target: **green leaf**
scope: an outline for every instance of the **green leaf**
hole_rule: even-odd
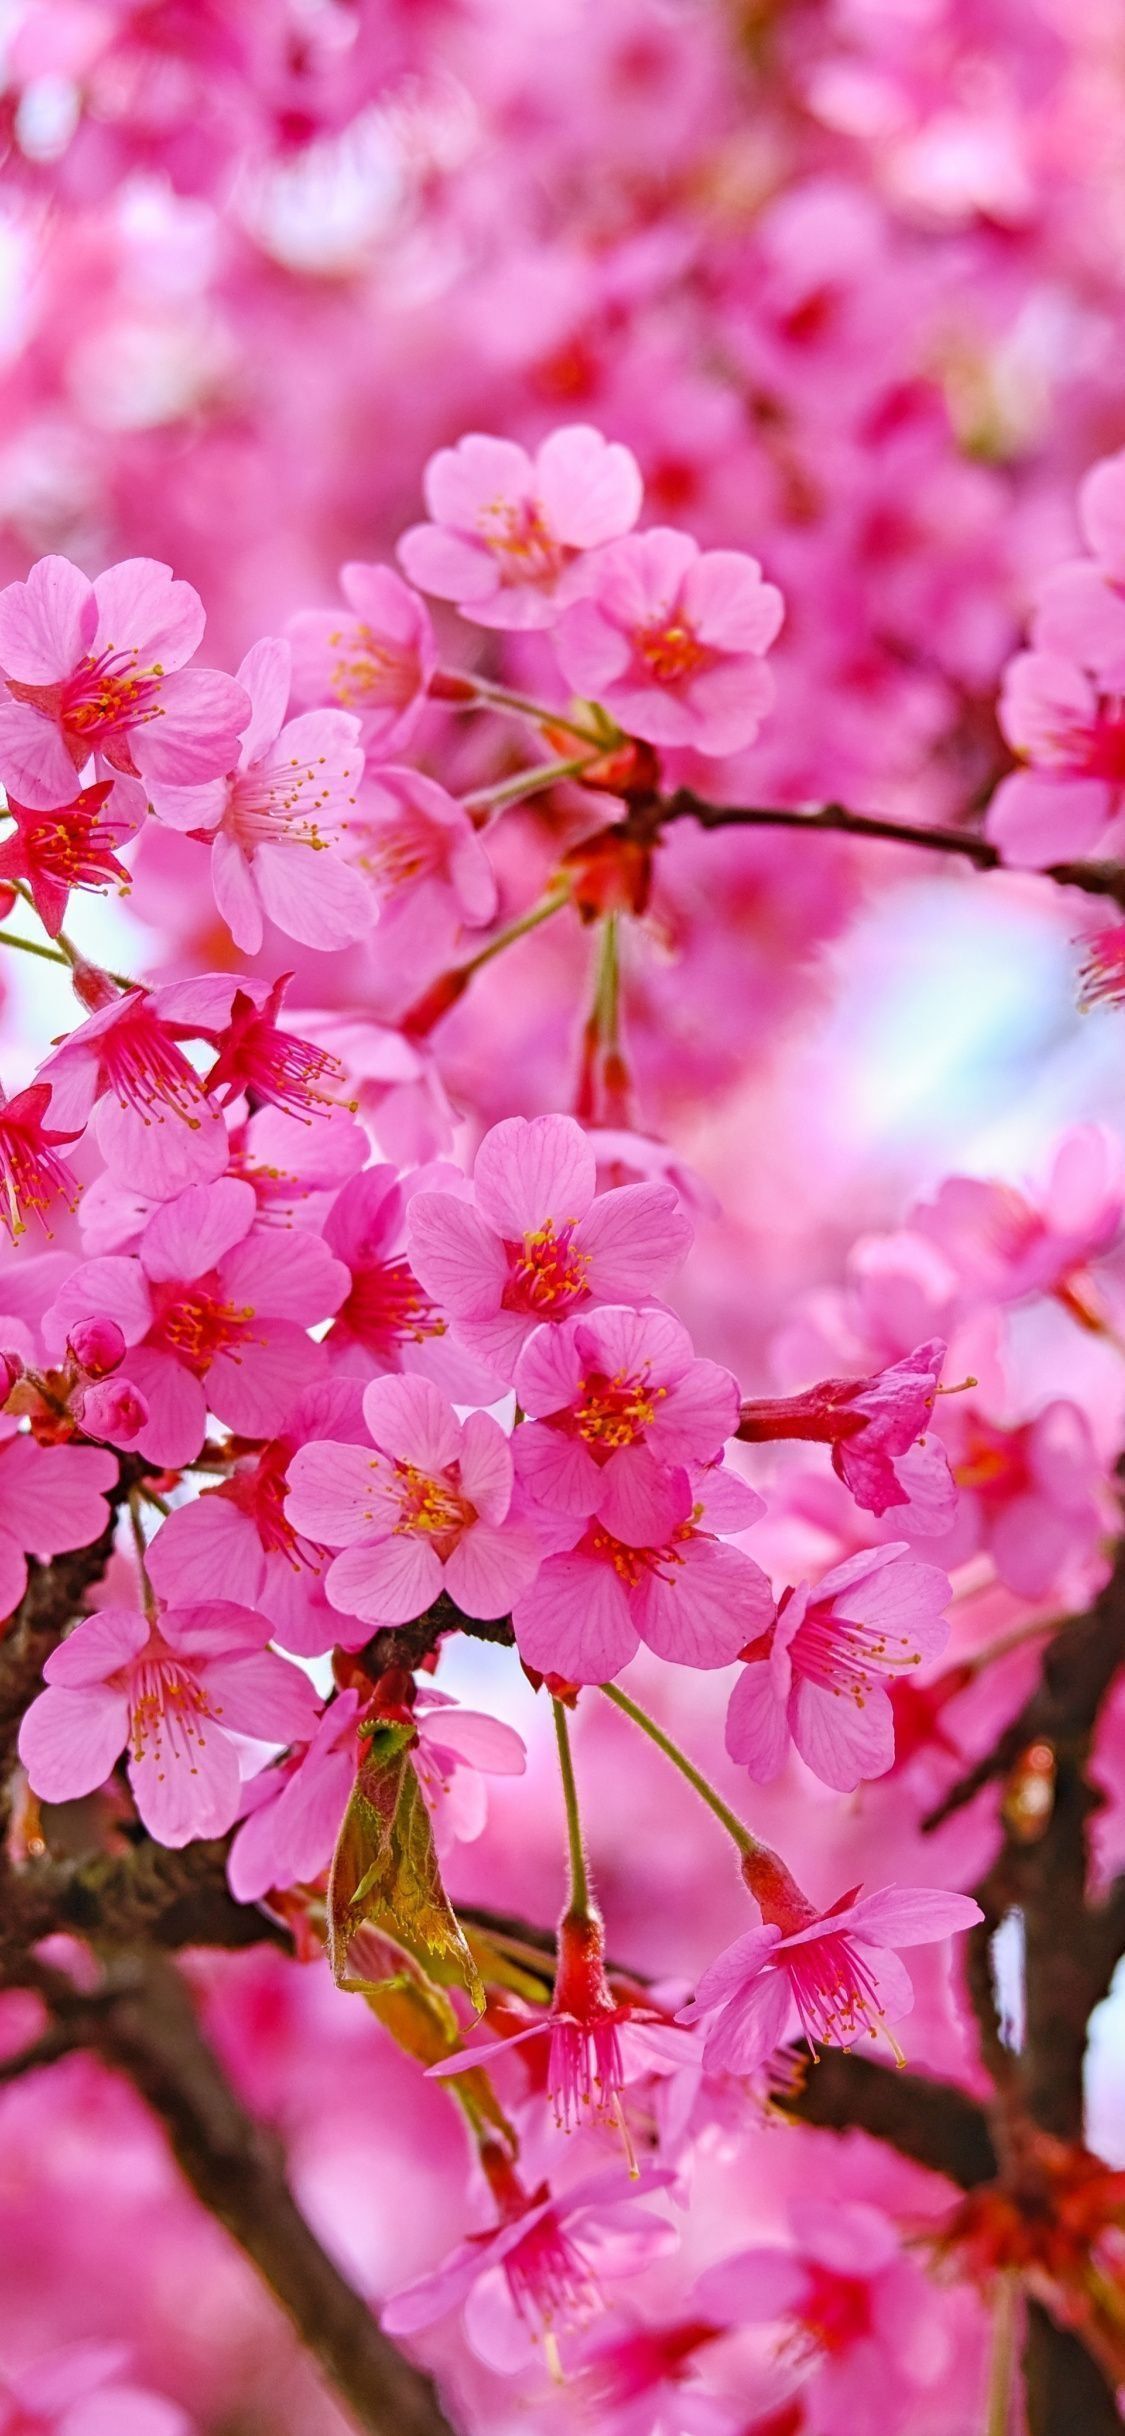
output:
[[[410,1725],[387,1723],[372,1729],[333,1856],[328,1889],[328,1954],[337,1985],[372,1995],[402,1975],[402,1955],[412,1958],[430,1982],[463,1988],[478,2013],[486,2001],[478,1970],[443,1887],[429,1817],[410,1753],[417,1737]],[[389,1940],[399,1955],[381,1952],[379,1939]]]

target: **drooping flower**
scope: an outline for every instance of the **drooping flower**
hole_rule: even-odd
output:
[[[399,541],[399,556],[408,577],[424,591],[455,601],[463,615],[482,625],[501,628],[548,627],[587,578],[586,554],[630,531],[643,500],[641,476],[632,452],[583,424],[553,430],[532,458],[515,442],[473,432],[431,458],[423,480],[430,523],[411,528]]]
[[[600,1915],[590,1909],[581,1914],[565,1913],[559,1927],[556,1978],[549,2010],[499,2039],[475,2044],[430,2068],[438,2077],[448,2077],[493,2061],[513,2049],[546,2040],[548,2046],[547,2087],[557,2126],[570,2132],[591,2121],[623,2126],[622,2103],[625,2075],[621,2041],[622,2028],[634,2020],[657,2021],[663,2018],[640,1994],[615,1996],[606,1977],[604,1931]]]
[[[215,1038],[216,1060],[206,1075],[205,1090],[225,1103],[245,1093],[258,1105],[272,1105],[304,1116],[337,1105],[346,1086],[346,1075],[338,1059],[329,1051],[277,1024],[290,976],[286,974],[269,986],[247,978],[232,994],[229,1017]]]
[[[53,1107],[51,1089],[39,1079],[8,1100],[0,1091],[0,1222],[14,1244],[25,1234],[31,1219],[49,1234],[48,1215],[60,1201],[73,1210],[78,1198],[78,1183],[68,1165],[58,1156],[57,1145],[73,1142],[82,1128],[46,1124]]]
[[[738,1407],[737,1385],[728,1371],[696,1357],[686,1329],[668,1312],[613,1305],[532,1333],[519,1358],[514,1379],[517,1401],[529,1420],[516,1434],[514,1449],[518,1475],[538,1500],[560,1512],[585,1516],[596,1511],[614,1477],[632,1470],[641,1452],[669,1464],[711,1461],[734,1430]]]
[[[228,1855],[227,1874],[233,1895],[241,1902],[256,1902],[273,1889],[315,1882],[328,1867],[357,1771],[356,1720],[360,1705],[359,1692],[350,1688],[340,1692],[322,1716],[309,1743],[251,1781],[242,1798],[243,1819]]]
[[[877,1515],[910,1501],[911,1485],[900,1476],[896,1465],[927,1436],[946,1350],[944,1343],[935,1339],[917,1347],[911,1354],[864,1379],[829,1379],[788,1398],[751,1398],[743,1401],[736,1436],[752,1443],[789,1439],[827,1442],[831,1447],[832,1466],[861,1507]],[[929,1509],[951,1520],[956,1502],[954,1486],[945,1466]],[[935,1447],[940,1472],[941,1448]]]
[[[438,657],[429,614],[422,599],[390,566],[351,561],[340,569],[340,584],[347,609],[302,611],[289,620],[285,635],[291,647],[294,697],[305,707],[334,704],[358,718],[364,753],[372,761],[401,750],[415,730]]]
[[[702,552],[690,536],[666,527],[631,537],[600,554],[590,572],[590,587],[562,616],[554,640],[562,673],[579,694],[597,700],[627,732],[662,746],[689,746],[710,755],[728,755],[750,744],[774,698],[773,679],[763,660],[781,625],[784,605],[776,587],[763,581],[758,561],[743,553],[724,550]]]
[[[935,1942],[968,1928],[984,1916],[971,1897],[932,1889],[889,1886],[865,1896],[854,1889],[820,1913],[780,1867],[755,1872],[750,1862],[745,1870],[763,1921],[726,1949],[699,1979],[692,2002],[676,2018],[687,2023],[706,2021],[704,2060],[711,2067],[740,2075],[757,2069],[787,2037],[794,2014],[809,2045],[853,2046],[859,2038],[885,2036],[898,2053],[888,2025],[912,2010],[914,1997],[910,1980],[894,1949]]]
[[[60,1289],[48,1323],[62,1340],[75,1321],[99,1313],[115,1318],[127,1340],[129,1376],[149,1404],[149,1417],[137,1439],[139,1450],[161,1466],[188,1463],[203,1444],[208,1407],[229,1427],[249,1437],[265,1437],[314,1370],[318,1353],[307,1328],[331,1314],[347,1291],[347,1273],[312,1231],[257,1228],[255,1195],[248,1184],[226,1176],[213,1184],[194,1186],[161,1205],[144,1227],[136,1255],[108,1255],[79,1264]]]
[[[358,722],[340,710],[311,711],[286,720],[291,660],[287,643],[267,637],[250,648],[238,675],[252,708],[237,758],[232,752],[225,774],[203,787],[161,788],[153,807],[168,825],[212,839],[211,880],[217,908],[238,948],[251,955],[261,947],[266,917],[289,937],[315,949],[332,950],[363,937],[375,921],[376,903],[364,879],[345,857],[342,840],[353,808],[363,764]]]
[[[274,1742],[308,1741],[314,1729],[319,1701],[311,1683],[299,1669],[267,1648],[271,1628],[265,1617],[228,1601],[160,1608],[153,1622],[132,1608],[103,1608],[79,1624],[43,1665],[46,1688],[31,1704],[20,1727],[19,1750],[33,1790],[48,1802],[75,1799],[100,1787],[124,1749],[129,1751],[128,1773],[139,1815],[155,1839],[175,1849],[197,1838],[224,1834],[236,1816],[242,1782],[235,1736]]]
[[[90,988],[100,1001],[87,1019],[57,1045],[39,1069],[37,1081],[50,1087],[52,1117],[77,1133],[92,1119],[98,1146],[113,1177],[153,1200],[165,1199],[193,1184],[210,1182],[221,1174],[227,1159],[227,1136],[222,1116],[177,1042],[195,1031],[192,982],[118,991],[110,983],[102,993],[96,982]]]
[[[918,1561],[903,1542],[864,1551],[829,1572],[812,1588],[806,1582],[782,1594],[774,1626],[754,1645],[731,1696],[726,1729],[727,1751],[761,1783],[778,1776],[792,1743],[815,1774],[838,1791],[851,1791],[860,1780],[883,1775],[894,1761],[894,1722],[886,1679],[941,1654],[949,1634],[945,1612],[952,1590],[940,1569]]]
[[[92,757],[101,776],[122,774],[150,790],[157,785],[194,785],[216,776],[232,759],[249,709],[242,685],[219,671],[185,667],[203,638],[204,612],[197,593],[158,561],[142,558],[123,561],[91,582],[67,559],[53,555],[37,561],[25,582],[9,584],[0,595],[0,664],[7,690],[0,702],[0,779],[23,806],[50,808],[67,804]],[[125,799],[143,812],[144,798],[138,788]]]
[[[0,1618],[11,1615],[27,1587],[27,1553],[46,1558],[98,1541],[110,1520],[105,1495],[116,1483],[118,1467],[113,1456],[97,1449],[66,1445],[42,1446],[8,1415],[0,1416]]]
[[[746,1529],[764,1510],[763,1502],[736,1474],[714,1467],[690,1475],[686,1467],[659,1467],[650,1460],[614,1478],[595,1512],[569,1551],[546,1556],[534,1581],[513,1601],[512,1618],[521,1657],[537,1670],[576,1683],[609,1681],[632,1659],[642,1640],[660,1657],[686,1665],[713,1669],[730,1663],[746,1641],[757,1638],[773,1619],[774,1607],[768,1579],[751,1557],[716,1535]]]
[[[391,1165],[380,1163],[349,1179],[334,1200],[322,1226],[324,1241],[351,1274],[351,1288],[324,1339],[330,1361],[360,1379],[398,1370],[422,1372],[462,1403],[488,1403],[503,1393],[503,1382],[452,1339],[446,1320],[418,1280],[405,1255],[406,1213],[416,1191],[459,1185],[459,1170],[432,1164],[403,1179]]]
[[[865,2203],[801,2199],[791,2203],[792,2248],[757,2247],[736,2253],[703,2273],[694,2294],[703,2313],[732,2327],[781,2321],[791,2330],[786,2352],[800,2378],[809,2436],[847,2429],[849,2436],[877,2436],[912,2425],[923,2394],[935,2385],[948,2361],[948,2343],[934,2286],[905,2253],[895,2227],[880,2210]]]
[[[953,1566],[983,1549],[990,1555],[1000,1578],[1018,1597],[1035,1601],[1064,1590],[1069,1577],[1098,1560],[1104,1540],[1113,1527],[1115,1497],[1086,1415],[1071,1399],[1054,1398],[1028,1421],[1004,1427],[975,1404],[961,1405],[948,1417],[950,1458],[960,1497],[954,1541],[947,1560]]]
[[[547,1116],[505,1119],[485,1134],[474,1163],[471,1199],[452,1193],[417,1193],[408,1215],[408,1254],[416,1274],[470,1348],[508,1377],[526,1339],[540,1323],[557,1323],[602,1302],[641,1303],[662,1284],[689,1248],[692,1230],[670,1185],[641,1183],[597,1195],[595,1156],[579,1125],[571,1117]]]
[[[396,1625],[422,1614],[445,1588],[467,1614],[484,1618],[503,1615],[537,1570],[539,1549],[533,1531],[510,1517],[514,1473],[509,1439],[488,1413],[474,1412],[463,1425],[432,1381],[405,1376],[375,1379],[364,1392],[363,1409],[374,1450],[318,1441],[298,1448],[290,1466],[286,1514],[297,1530],[340,1550],[325,1576],[328,1599],[339,1611],[376,1623]]]
[[[33,904],[49,935],[56,938],[64,922],[71,889],[103,893],[114,885],[126,890],[131,876],[114,851],[131,833],[132,822],[105,812],[105,803],[113,782],[106,780],[80,790],[72,800],[49,808],[31,809],[8,795],[7,810],[16,827],[0,844],[0,882],[19,880],[27,883]]]
[[[392,2337],[410,2336],[461,2306],[470,2343],[488,2361],[509,2369],[527,2361],[529,2343],[542,2342],[551,2350],[563,2333],[589,2322],[603,2304],[599,2290],[601,2279],[631,2274],[675,2245],[673,2227],[637,2201],[671,2183],[669,2172],[650,2169],[628,2181],[617,2168],[590,2175],[556,2197],[545,2183],[527,2193],[507,2159],[492,2149],[482,2158],[500,2221],[458,2244],[441,2266],[400,2289],[382,2306],[381,2321]]]

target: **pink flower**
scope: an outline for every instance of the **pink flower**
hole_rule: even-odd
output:
[[[1008,863],[1033,867],[1098,853],[1111,823],[1122,808],[1125,779],[1125,723],[1116,694],[1104,698],[1075,663],[1052,652],[1019,653],[1007,666],[1000,706],[1000,723],[1009,742],[1032,766],[1003,780],[990,801],[986,831]]]
[[[14,1245],[25,1232],[31,1218],[48,1234],[47,1217],[60,1200],[73,1210],[78,1200],[78,1184],[71,1170],[57,1154],[56,1145],[73,1141],[82,1128],[48,1127],[45,1120],[53,1108],[53,1095],[47,1083],[37,1080],[9,1100],[0,1092],[0,1221]]]
[[[773,678],[761,661],[780,628],[784,608],[778,589],[762,580],[759,562],[744,553],[722,550],[703,552],[688,534],[657,527],[607,549],[592,566],[589,591],[564,612],[554,639],[562,674],[578,693],[596,699],[626,731],[663,746],[691,746],[705,754],[727,755],[751,743],[774,698]]]
[[[523,1345],[537,1324],[559,1322],[597,1302],[640,1303],[665,1281],[691,1244],[691,1227],[671,1186],[641,1183],[597,1195],[595,1156],[579,1125],[571,1117],[547,1116],[505,1119],[487,1133],[475,1158],[472,1199],[449,1193],[418,1193],[410,1203],[407,1249],[415,1272],[435,1301],[455,1322],[462,1341],[509,1377]]]
[[[658,2023],[663,2017],[638,1996],[615,1998],[605,1973],[603,1925],[598,1915],[565,1913],[559,1925],[556,1980],[549,2010],[498,2039],[475,2044],[429,2068],[439,2078],[486,2066],[515,2048],[546,2040],[548,2046],[547,2087],[557,2126],[570,2132],[588,2121],[623,2127],[622,2103],[625,2075],[620,2032],[633,2019]]]
[[[288,1467],[299,1444],[328,1434],[352,1444],[366,1444],[359,1387],[351,1381],[317,1380],[297,1395],[277,1432],[258,1450],[237,1458],[223,1482],[173,1510],[150,1542],[147,1560],[150,1577],[159,1594],[174,1603],[208,1601],[223,1596],[269,1615],[274,1637],[286,1648],[302,1655],[320,1654],[340,1638],[340,1619],[324,1600],[323,1577],[329,1560],[327,1548],[298,1534],[284,1512]]]
[[[50,808],[30,809],[9,796],[6,809],[15,823],[14,832],[0,843],[0,881],[26,880],[33,904],[49,935],[56,938],[64,921],[72,888],[102,893],[115,884],[127,890],[131,877],[113,851],[131,832],[130,822],[103,813],[112,782],[104,781],[79,791],[73,800]]]
[[[192,2436],[188,2419],[177,2403],[127,2382],[128,2353],[116,2344],[85,2343],[65,2346],[27,2368],[0,2374],[0,2436]]]
[[[437,920],[475,926],[490,922],[496,910],[497,886],[489,859],[462,804],[433,781],[413,769],[385,766],[370,774],[363,788],[358,811],[351,821],[356,862],[368,876],[380,905],[396,909],[413,924]]]
[[[726,1728],[727,1751],[761,1783],[779,1775],[792,1741],[814,1774],[838,1791],[850,1791],[862,1779],[884,1775],[894,1760],[893,1711],[883,1678],[940,1655],[949,1635],[944,1612],[952,1592],[945,1573],[915,1559],[904,1543],[864,1551],[827,1573],[812,1590],[807,1583],[782,1594],[775,1625],[755,1646],[732,1694]]]
[[[145,786],[199,784],[228,766],[248,712],[243,686],[218,671],[184,668],[202,638],[205,616],[197,593],[160,562],[143,558],[124,561],[91,582],[64,557],[39,559],[24,583],[10,583],[0,595],[0,663],[8,694],[0,703],[0,778],[23,805],[47,808],[72,802],[75,776],[94,758],[100,775],[122,773]]]
[[[1052,1293],[1089,1326],[1097,1326],[1096,1315],[1087,1304],[1086,1263],[1118,1241],[1125,1212],[1125,1167],[1119,1141],[1106,1127],[1092,1123],[1072,1127],[1059,1141],[1045,1185],[1034,1200],[1006,1181],[960,1176],[945,1179],[932,1201],[915,1207],[910,1222],[916,1230],[938,1244],[968,1292],[985,1302],[1013,1302],[1033,1293]]]
[[[329,1051],[277,1024],[290,975],[283,976],[270,986],[249,979],[233,990],[228,1018],[215,1039],[217,1060],[206,1076],[205,1088],[209,1095],[220,1095],[224,1105],[246,1093],[254,1105],[272,1105],[303,1116],[336,1105],[347,1080],[340,1061]]]
[[[1122,546],[1125,493],[1125,451],[1093,466],[1079,488],[1078,519],[1085,543],[1093,556],[1073,561],[1051,572],[1039,589],[1033,626],[1035,645],[1045,652],[1069,658],[1096,675],[1104,692],[1119,695],[1125,682],[1125,551]]]
[[[959,1406],[948,1415],[954,1478],[960,1491],[955,1548],[946,1560],[955,1565],[983,1548],[990,1554],[1000,1579],[1019,1598],[1036,1601],[1065,1588],[1071,1569],[1081,1569],[1097,1559],[1103,1539],[1113,1528],[1113,1494],[1087,1418],[1079,1406],[1068,1399],[1053,1399],[1031,1420],[1008,1428],[991,1420],[979,1408]]]
[[[364,1391],[363,1410],[375,1451],[323,1442],[303,1445],[292,1459],[286,1514],[297,1530],[340,1550],[325,1578],[329,1602],[342,1612],[388,1626],[405,1622],[426,1611],[444,1588],[469,1616],[500,1617],[535,1574],[539,1554],[533,1533],[510,1518],[513,1472],[510,1442],[491,1416],[475,1411],[463,1425],[433,1383],[418,1376],[377,1379]]]
[[[829,1442],[833,1467],[861,1507],[877,1515],[910,1501],[913,1487],[900,1474],[896,1465],[924,1440],[930,1424],[946,1348],[941,1340],[931,1340],[867,1379],[829,1379],[788,1398],[751,1398],[743,1402],[736,1436],[751,1443],[788,1439]],[[938,1490],[937,1507],[952,1519],[956,1498],[947,1466],[943,1494]]]
[[[448,1324],[418,1281],[405,1256],[406,1212],[414,1192],[440,1185],[449,1188],[462,1182],[458,1171],[432,1164],[401,1180],[393,1167],[381,1163],[348,1180],[332,1204],[321,1230],[329,1249],[351,1271],[351,1288],[324,1340],[331,1363],[364,1380],[391,1371],[420,1371],[461,1403],[489,1403],[503,1394],[503,1381],[450,1338]]]
[[[252,1437],[267,1435],[315,1366],[316,1350],[306,1329],[332,1312],[346,1293],[347,1273],[311,1231],[255,1228],[256,1204],[251,1186],[228,1176],[213,1184],[193,1186],[161,1206],[144,1228],[137,1255],[108,1255],[78,1265],[61,1289],[48,1322],[63,1337],[76,1320],[100,1314],[116,1319],[127,1341],[129,1377],[149,1404],[149,1417],[137,1440],[139,1451],[163,1467],[189,1463],[204,1441],[208,1406],[230,1429]]]
[[[487,1789],[482,1779],[490,1775],[515,1776],[525,1773],[527,1756],[523,1741],[513,1728],[485,1713],[462,1706],[424,1678],[416,1684],[412,1714],[418,1738],[412,1754],[415,1771],[433,1820],[438,1847],[476,1841],[486,1828],[488,1812]]]
[[[267,1648],[271,1628],[265,1617],[226,1601],[161,1608],[153,1623],[131,1608],[104,1608],[81,1623],[44,1663],[46,1688],[25,1712],[18,1748],[34,1792],[51,1803],[77,1798],[100,1787],[123,1750],[129,1749],[129,1777],[140,1818],[156,1840],[176,1849],[197,1838],[224,1834],[236,1817],[242,1780],[235,1736],[285,1743],[309,1740],[317,1713],[317,1695],[304,1673]]]
[[[97,1144],[113,1176],[155,1201],[219,1176],[227,1163],[227,1136],[223,1119],[177,1041],[199,1029],[192,1012],[199,984],[187,983],[119,992],[109,983],[102,1004],[52,1051],[39,1070],[37,1082],[50,1086],[52,1117],[77,1133],[93,1118]]]
[[[895,2227],[881,2211],[864,2203],[799,2199],[789,2209],[796,2244],[790,2249],[760,2247],[736,2253],[703,2273],[694,2295],[702,2311],[735,2327],[781,2320],[791,2329],[785,2350],[802,2375],[801,2391],[807,2403],[809,2436],[827,2436],[846,2429],[849,2436],[877,2436],[912,2425],[921,2393],[935,2384],[947,2362],[948,2348],[933,2284],[904,2253]]]
[[[6,1416],[0,1418],[0,1616],[9,1617],[27,1589],[27,1552],[44,1559],[98,1540],[110,1520],[104,1493],[115,1485],[118,1467],[111,1454],[76,1446],[42,1446],[31,1435],[17,1431],[16,1423]]]
[[[399,540],[399,555],[408,577],[424,591],[455,601],[463,614],[479,624],[500,628],[548,627],[587,577],[583,554],[615,540],[633,527],[642,503],[642,478],[631,452],[585,424],[556,428],[533,457],[513,441],[472,433],[428,461],[423,489],[431,523],[412,528]]]
[[[881,2030],[899,2054],[887,2025],[908,2014],[915,2002],[910,1978],[892,1948],[932,1943],[968,1928],[984,1916],[972,1898],[927,1888],[887,1887],[866,1896],[853,1889],[820,1914],[779,1867],[753,1877],[754,1861],[747,1864],[748,1881],[757,1894],[764,1925],[745,1934],[722,1953],[699,1980],[692,2003],[676,2017],[683,2022],[707,2021],[703,2059],[708,2067],[741,2075],[756,2070],[785,2039],[795,2013],[807,2042],[850,2048],[862,2037],[876,2038]]]
[[[335,704],[358,717],[364,754],[374,760],[402,749],[415,729],[438,658],[429,614],[418,594],[390,567],[351,561],[340,570],[340,586],[351,611],[306,611],[291,617],[285,631],[292,651],[294,695],[303,705]]]
[[[212,838],[211,873],[216,905],[238,948],[252,955],[261,948],[266,917],[288,936],[316,949],[334,949],[363,937],[375,919],[375,903],[364,880],[344,857],[342,839],[354,807],[363,761],[358,721],[338,710],[311,711],[286,721],[291,656],[286,643],[269,637],[252,646],[238,673],[252,709],[236,765],[204,787],[162,788],[154,808],[169,826]]]
[[[227,1873],[232,1892],[240,1902],[255,1902],[274,1889],[315,1882],[329,1865],[358,1767],[356,1720],[361,1701],[355,1689],[346,1689],[327,1707],[308,1746],[252,1780],[243,1797],[244,1818],[228,1856]]]
[[[77,1393],[72,1408],[86,1435],[123,1448],[133,1448],[149,1417],[149,1408],[146,1400],[128,1378],[116,1378],[95,1383]]]
[[[669,2222],[636,2204],[640,2198],[671,2183],[670,2173],[649,2169],[628,2182],[617,2168],[594,2173],[555,2198],[545,2183],[531,2194],[522,2189],[514,2170],[493,2150],[485,2161],[489,2180],[499,2204],[499,2221],[490,2229],[468,2236],[437,2269],[401,2288],[382,2306],[381,2323],[394,2338],[409,2336],[463,2306],[468,2339],[481,2356],[499,2366],[513,2368],[526,2361],[528,2342],[544,2341],[552,2349],[561,2333],[590,2321],[605,2305],[599,2290],[599,2279],[633,2274],[675,2245]]]
[[[684,1467],[664,1468],[637,1459],[630,1471],[613,1477],[596,1513],[569,1552],[547,1556],[534,1582],[516,1598],[511,1614],[522,1658],[537,1670],[576,1683],[609,1681],[633,1658],[642,1640],[661,1658],[701,1668],[724,1667],[773,1620],[773,1600],[765,1574],[747,1554],[724,1543],[716,1534],[743,1530],[764,1511],[763,1501],[735,1474],[714,1467],[692,1478]]]
[[[518,1404],[530,1418],[516,1433],[514,1451],[518,1476],[539,1501],[559,1512],[586,1516],[598,1509],[612,1481],[633,1469],[640,1454],[671,1464],[707,1461],[717,1455],[735,1427],[739,1395],[732,1375],[711,1362],[696,1359],[686,1329],[668,1312],[610,1306],[531,1334],[519,1358],[514,1381]]]

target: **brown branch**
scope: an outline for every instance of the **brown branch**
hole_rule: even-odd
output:
[[[1063,1625],[1044,1652],[1040,1680],[1011,1723],[988,1752],[949,1790],[922,1823],[924,1833],[933,1832],[989,1783],[1007,1775],[1031,1746],[1037,1743],[1087,1759],[1090,1736],[1102,1702],[1119,1667],[1125,1664],[1125,1557],[1123,1553],[1090,1612]]]
[[[453,2436],[431,2381],[406,2361],[380,2329],[369,2309],[320,2244],[294,2200],[277,2143],[247,2112],[199,2027],[187,1990],[173,1965],[158,1956],[132,1954],[91,1995],[53,1980],[50,1999],[62,2028],[130,2081],[160,2122],[184,2177],[203,2205],[221,2222],[251,2261],[360,2429],[372,2436]]]
[[[809,2125],[842,2133],[859,2130],[888,2144],[915,2163],[946,2177],[966,2191],[995,2180],[999,2164],[983,2107],[952,2083],[886,2068],[859,2054],[826,2050],[810,2069],[805,2086],[793,2096],[775,2100],[782,2112]]]
[[[99,1854],[78,1864],[39,1860],[12,1874],[6,1889],[5,1942],[22,1941],[25,1948],[57,1930],[79,1933],[98,1948],[113,1949],[149,1941],[167,1951],[193,1946],[239,1950],[268,1941],[289,1952],[293,1943],[282,1923],[255,1905],[237,1901],[227,1886],[226,1862],[230,1838],[200,1841],[174,1851],[146,1837],[121,1854]]]
[[[444,1590],[429,1609],[412,1621],[401,1626],[381,1628],[358,1653],[358,1663],[373,1680],[394,1668],[414,1669],[433,1654],[445,1633],[458,1630],[472,1638],[504,1646],[514,1646],[514,1634],[509,1618],[479,1619],[467,1616]]]
[[[846,835],[959,857],[982,871],[1010,871],[993,843],[976,832],[935,825],[901,823],[887,818],[855,812],[834,802],[809,812],[790,807],[713,805],[683,787],[649,814],[649,806],[642,807],[641,818],[656,832],[681,819],[691,819],[708,832],[726,827],[787,829]],[[1125,867],[1110,863],[1062,862],[1049,866],[1040,874],[1057,884],[1112,899],[1118,906],[1125,906]]]

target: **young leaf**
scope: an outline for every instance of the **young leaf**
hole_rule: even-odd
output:
[[[388,1722],[371,1730],[333,1858],[328,1887],[328,1952],[337,1985],[368,1992],[382,1981],[370,1978],[362,1952],[352,1953],[360,1929],[369,1929],[393,1941],[418,1963],[430,1981],[463,1988],[478,2013],[486,2001],[480,1976],[442,1884],[428,1813],[411,1757],[415,1734],[409,1725]]]

